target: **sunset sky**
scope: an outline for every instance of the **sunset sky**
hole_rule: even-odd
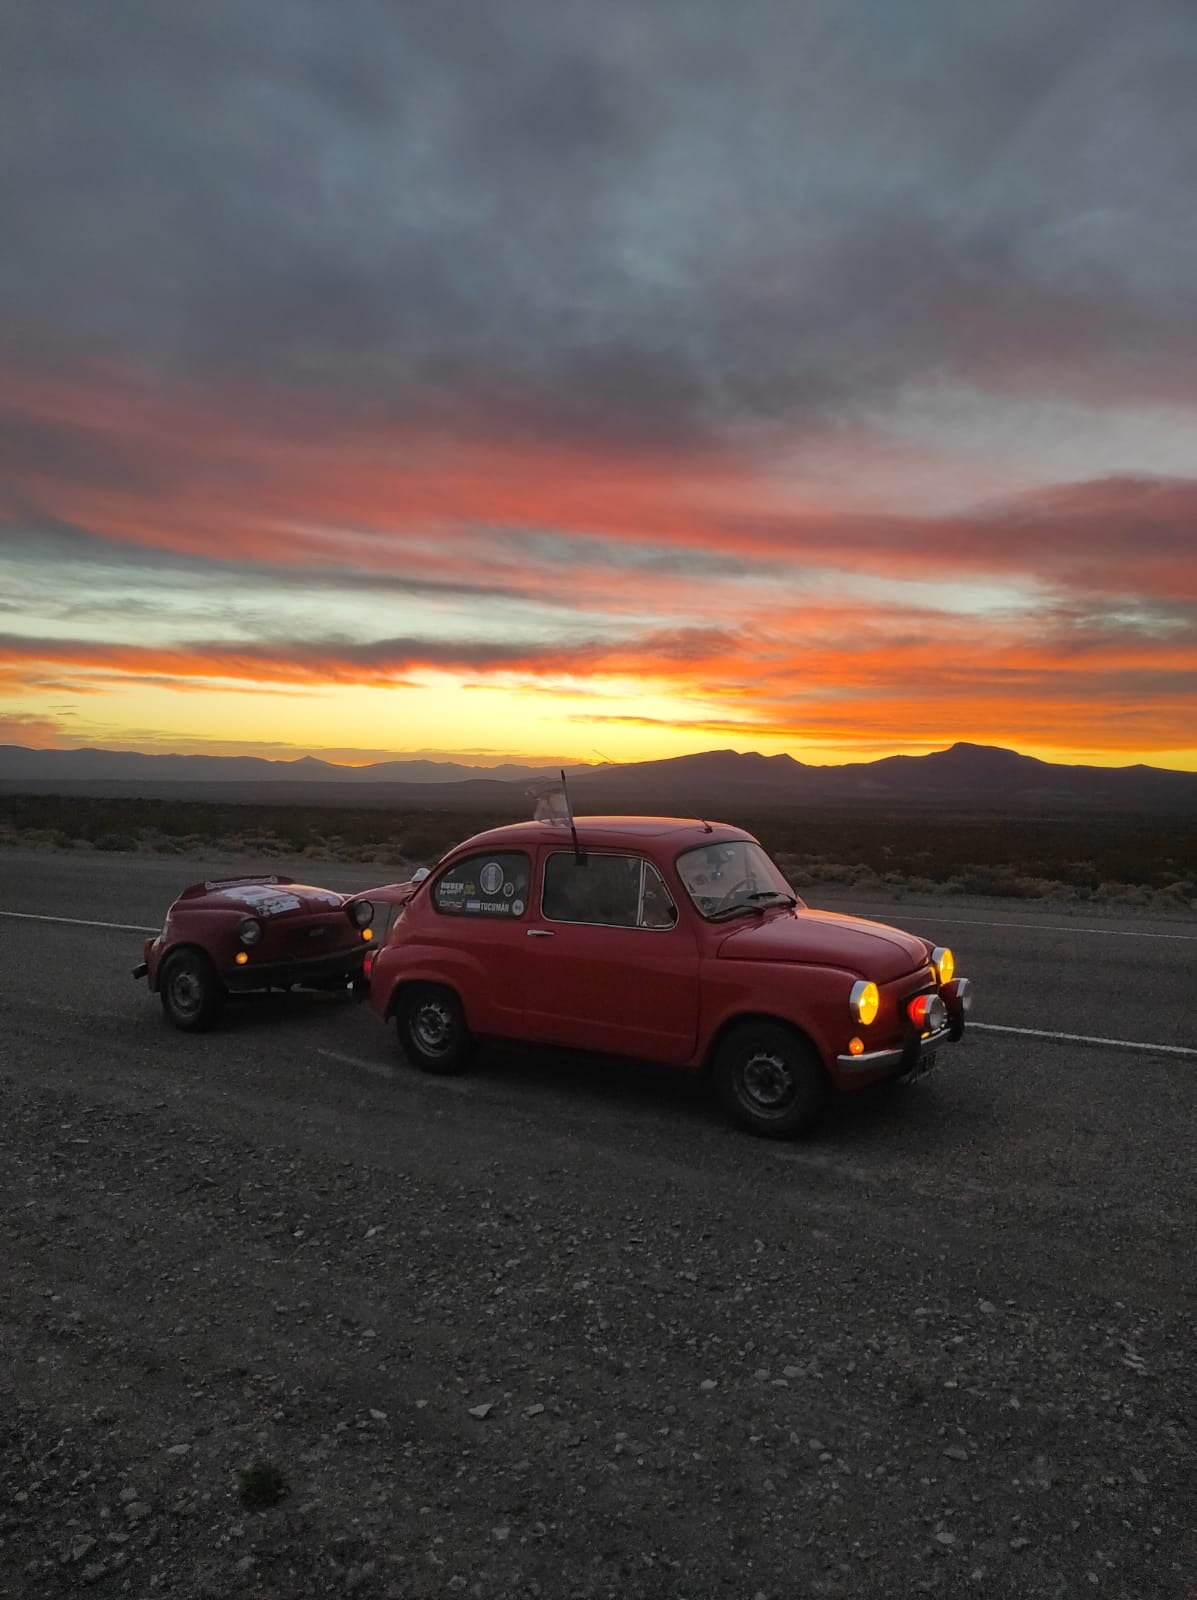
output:
[[[436,0],[15,1],[0,18],[0,743],[374,760],[405,751],[473,761],[639,759],[728,746],[825,762],[935,749],[964,738],[1061,760],[1197,768],[1197,7],[1193,0]]]

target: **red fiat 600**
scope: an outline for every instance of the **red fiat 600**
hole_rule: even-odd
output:
[[[788,1137],[810,1125],[828,1089],[852,1089],[925,1071],[939,1046],[962,1037],[972,996],[968,980],[954,976],[951,951],[877,922],[807,909],[758,841],[739,828],[689,819],[578,818],[570,830],[557,822],[522,823],[480,834],[456,847],[414,891],[371,961],[370,1004],[384,1020],[396,1019],[401,1046],[412,1061],[433,1073],[461,1071],[475,1038],[490,1037],[625,1055],[707,1070],[731,1115],[752,1133]]]
[[[294,987],[344,989],[361,978],[365,950],[371,938],[374,908],[369,899],[298,883],[286,876],[269,876],[201,882],[186,888],[169,908],[161,934],[145,941],[143,960],[134,970],[134,978],[147,977],[151,991],[158,991],[166,1018],[183,1031],[199,1032],[215,1024],[229,993]]]

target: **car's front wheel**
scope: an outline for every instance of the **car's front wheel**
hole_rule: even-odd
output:
[[[160,999],[165,1016],[178,1029],[189,1032],[201,1032],[211,1028],[219,1018],[225,999],[225,991],[209,959],[199,950],[183,950],[169,957],[163,968],[159,982]]]
[[[401,1047],[410,1060],[424,1071],[444,1075],[460,1073],[467,1065],[474,1044],[459,998],[449,989],[433,985],[420,985],[403,994],[396,1013],[397,1030]]]
[[[724,1106],[739,1125],[757,1136],[780,1139],[793,1137],[806,1130],[815,1120],[823,1104],[828,1083],[813,1047],[795,1031],[779,1023],[749,1022],[734,1027],[719,1045],[713,1064],[714,1085]]]

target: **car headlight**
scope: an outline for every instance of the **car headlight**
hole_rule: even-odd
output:
[[[949,1018],[947,1008],[942,998],[936,994],[922,994],[909,1001],[907,1012],[911,1021],[921,1032],[930,1033],[938,1032],[947,1026]]]
[[[951,981],[954,974],[955,966],[953,952],[947,947],[936,947],[931,953],[931,961],[935,970],[937,983],[941,986]]]
[[[853,1018],[861,1024],[867,1026],[874,1021],[879,1011],[880,999],[878,988],[874,982],[861,980],[854,984],[850,994],[849,1004]]]
[[[238,932],[241,943],[247,946],[255,945],[259,942],[262,932],[261,922],[253,918],[247,918],[240,923]]]
[[[354,903],[350,909],[352,919],[358,928],[365,928],[372,922],[375,914],[375,908],[371,902],[363,900]]]

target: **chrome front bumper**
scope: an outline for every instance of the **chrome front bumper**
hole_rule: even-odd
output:
[[[846,1073],[863,1075],[888,1070],[909,1071],[935,1053],[940,1044],[958,1037],[950,1024],[908,1045],[874,1051],[858,1055],[841,1054],[836,1057],[837,1066]]]

